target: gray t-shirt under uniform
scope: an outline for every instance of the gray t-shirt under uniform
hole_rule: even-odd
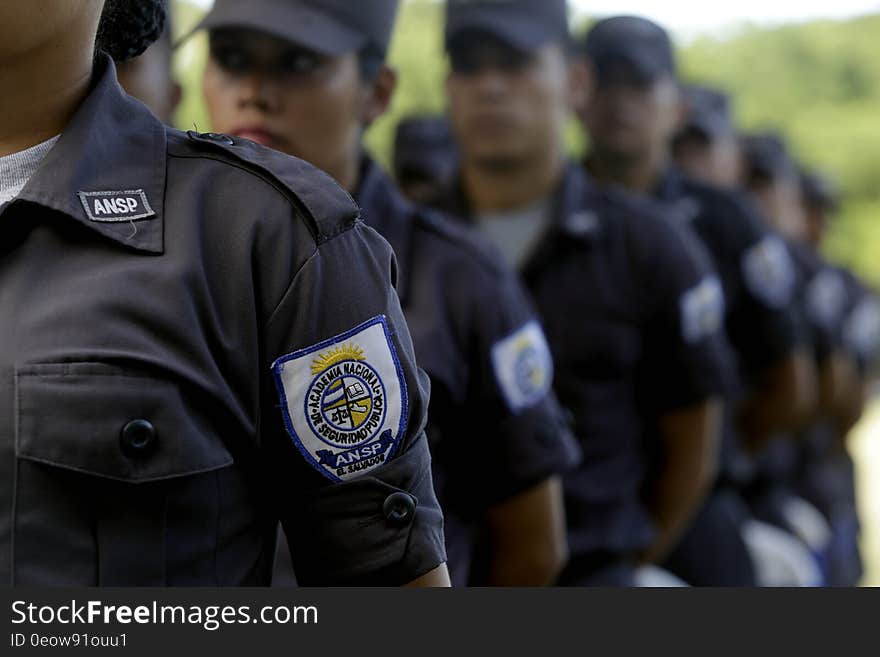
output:
[[[22,190],[30,178],[37,170],[45,157],[60,137],[56,136],[48,140],[23,151],[0,157],[0,206],[14,199]]]
[[[481,213],[476,216],[476,224],[483,233],[502,253],[508,264],[516,269],[522,268],[542,239],[551,221],[550,199],[543,199],[526,207],[510,210]]]

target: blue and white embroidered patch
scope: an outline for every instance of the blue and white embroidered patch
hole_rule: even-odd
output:
[[[278,359],[272,366],[287,430],[297,447],[309,463],[325,476],[337,482],[360,476],[392,459],[404,432],[407,413],[407,393],[405,380],[384,316],[378,316],[342,334]]]
[[[681,295],[680,302],[682,337],[686,343],[694,344],[719,331],[722,325],[725,311],[724,293],[720,282],[717,277],[711,276],[703,279],[698,285]]]
[[[845,283],[842,276],[834,269],[823,269],[809,281],[805,289],[806,307],[811,319],[823,327],[833,327],[839,318],[843,315],[847,301]]]
[[[508,337],[499,341],[492,347],[491,358],[498,385],[507,404],[512,412],[517,413],[538,403],[548,394],[552,383],[553,371],[552,357],[544,333],[537,321],[531,321]]]
[[[745,282],[751,294],[768,306],[776,309],[784,307],[791,302],[795,290],[796,278],[794,265],[785,243],[779,237],[769,236],[748,249],[743,257],[742,264]]]

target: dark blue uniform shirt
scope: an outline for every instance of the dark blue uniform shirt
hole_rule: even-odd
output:
[[[481,537],[486,509],[578,464],[579,450],[551,388],[552,363],[543,333],[530,303],[515,274],[506,267],[494,250],[466,227],[453,223],[435,211],[408,202],[375,163],[365,160],[356,198],[363,209],[365,222],[389,240],[397,256],[397,287],[413,339],[419,364],[430,376],[432,386],[428,431],[433,456],[435,484],[446,516],[446,537],[450,569],[455,585],[482,583],[480,571]]]
[[[735,353],[740,384],[739,391],[741,395],[765,369],[778,363],[804,341],[795,301],[798,285],[798,273],[785,241],[765,227],[756,207],[744,196],[688,179],[674,169],[668,169],[658,185],[653,196],[670,207],[671,217],[690,226],[707,248],[723,285],[726,303],[725,324],[729,341]],[[722,480],[743,484],[753,476],[752,466],[741,451],[734,423],[735,403],[728,408],[722,453]]]
[[[521,272],[545,325],[556,368],[555,388],[562,404],[572,412],[575,432],[584,453],[583,464],[564,479],[573,573],[579,560],[590,561],[597,554],[633,555],[653,541],[653,526],[641,497],[646,475],[656,456],[656,421],[659,416],[723,393],[730,386],[729,355],[721,329],[724,302],[720,283],[712,271],[705,251],[692,234],[657,214],[652,206],[619,192],[604,190],[592,184],[580,166],[569,165],[554,197],[551,227]],[[450,192],[443,206],[467,216],[467,203],[460,192]]]

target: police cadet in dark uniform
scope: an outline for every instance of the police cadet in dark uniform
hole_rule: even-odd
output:
[[[640,17],[624,16],[602,20],[593,26],[584,40],[585,56],[595,69],[599,88],[581,116],[591,137],[592,152],[586,163],[590,171],[602,180],[654,198],[666,204],[679,223],[690,225],[708,248],[724,286],[727,334],[736,352],[745,395],[727,417],[720,483],[668,565],[691,583],[713,585],[749,585],[754,583],[752,560],[739,534],[749,514],[736,489],[744,476],[746,462],[737,443],[744,438],[756,449],[773,433],[799,426],[812,404],[813,372],[791,315],[794,292],[794,268],[783,242],[764,228],[754,210],[742,197],[684,178],[671,164],[671,141],[679,126],[682,104],[671,42],[662,28]]]
[[[805,436],[798,476],[797,491],[821,510],[831,526],[831,540],[827,555],[827,582],[833,586],[856,586],[861,578],[862,566],[859,546],[860,528],[856,498],[855,474],[852,460],[847,449],[847,436],[863,414],[870,369],[877,361],[880,344],[880,306],[875,298],[851,272],[839,267],[834,269],[839,277],[830,281],[842,281],[842,292],[839,284],[823,286],[830,289],[822,295],[826,303],[836,307],[843,306],[839,338],[848,357],[835,394],[835,415],[814,427]],[[838,193],[828,178],[816,172],[802,169],[800,173],[801,200],[806,225],[804,243],[815,252],[819,251],[830,223],[839,207]]]
[[[853,388],[856,370],[853,358],[847,351],[843,338],[848,303],[846,279],[842,271],[826,262],[808,242],[806,213],[801,196],[801,176],[782,138],[775,133],[755,133],[742,138],[743,184],[761,206],[768,223],[785,238],[799,273],[798,308],[811,343],[819,377],[819,400],[814,417],[796,437],[785,436],[770,443],[759,460],[755,480],[750,487],[752,505],[760,516],[775,524],[785,526],[803,539],[826,564],[833,530],[816,508],[795,495],[798,473],[812,457],[816,445],[827,443],[837,421],[851,405],[848,392]]]
[[[649,206],[620,194],[599,190],[577,165],[565,161],[562,133],[571,106],[585,90],[587,70],[570,63],[567,6],[563,0],[448,1],[445,40],[453,68],[448,80],[449,114],[462,159],[456,184],[440,202],[478,225],[519,269],[540,311],[554,357],[557,395],[572,414],[576,434],[585,453],[582,465],[564,479],[571,560],[560,581],[567,585],[629,585],[643,581],[638,565],[655,563],[676,540],[712,482],[718,422],[725,383],[725,349],[719,332],[723,301],[720,285],[708,267],[707,256],[695,238],[657,216]],[[661,582],[679,581],[666,575]]]
[[[462,228],[404,199],[391,181],[362,150],[361,133],[391,103],[396,73],[384,63],[398,5],[397,0],[264,0],[248,3],[220,0],[202,24],[209,29],[210,54],[203,87],[214,128],[258,138],[321,166],[350,190],[363,209],[364,220],[388,239],[397,254],[397,286],[420,364],[431,375],[432,391],[428,430],[438,494],[446,515],[446,532],[451,574],[455,584],[544,585],[552,583],[564,563],[566,549],[560,473],[577,463],[578,450],[566,421],[551,391],[552,363],[544,335],[514,274],[490,250]]]
[[[682,125],[673,139],[672,152],[675,163],[682,173],[695,180],[700,180],[719,187],[731,189],[739,187],[741,175],[741,154],[729,96],[719,90],[699,85],[684,85],[682,90],[686,107],[686,114]]]
[[[441,514],[433,491],[426,437],[427,381],[418,368],[393,283],[393,254],[385,241],[358,219],[358,208],[334,182],[307,164],[233,137],[169,130],[117,85],[112,57],[120,61],[140,53],[161,32],[163,9],[158,1],[47,0],[36,4],[0,4],[0,65],[7,88],[0,112],[0,212],[4,233],[0,283],[4,320],[0,325],[0,402],[5,420],[0,431],[0,580],[17,585],[262,585],[268,583],[278,521],[287,532],[300,582],[306,584],[447,584]],[[104,14],[96,58],[95,37],[103,7]]]
[[[393,166],[395,179],[401,191],[411,200],[424,204],[435,198],[441,189],[448,184],[457,167],[457,156],[454,142],[447,119],[439,116],[411,116],[400,121],[396,129],[393,152]]]

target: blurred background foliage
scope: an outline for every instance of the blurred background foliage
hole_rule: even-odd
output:
[[[850,266],[880,289],[880,172],[880,14],[841,21],[823,20],[769,28],[746,24],[720,35],[699,37],[680,44],[681,66],[685,79],[716,85],[735,93],[736,114],[743,128],[772,128],[781,130],[790,140],[799,159],[832,175],[846,194],[846,201],[826,246],[830,259]],[[399,72],[399,86],[391,112],[370,129],[366,141],[377,158],[387,166],[394,127],[403,115],[443,112],[446,63],[442,48],[442,4],[434,0],[407,0],[403,5],[389,59]],[[175,67],[186,94],[177,114],[178,127],[210,129],[201,97],[200,80],[205,58],[205,35],[197,35],[180,47]],[[175,30],[179,37],[198,21],[203,10],[187,0],[175,1]],[[573,125],[569,133],[571,150],[576,153],[583,149],[584,139]],[[578,17],[578,32],[585,28],[589,17]]]

